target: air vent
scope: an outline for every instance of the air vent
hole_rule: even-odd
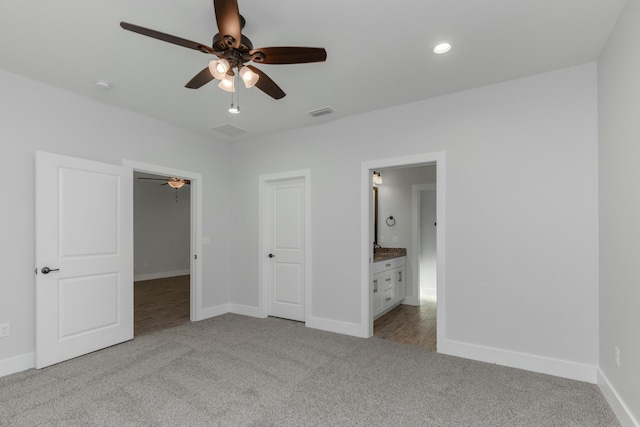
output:
[[[325,115],[331,114],[335,112],[331,107],[325,107],[320,109],[308,112],[307,114],[313,117],[319,117]]]
[[[232,136],[243,134],[248,132],[247,130],[243,129],[231,124],[225,124],[210,129],[214,131],[225,135]]]

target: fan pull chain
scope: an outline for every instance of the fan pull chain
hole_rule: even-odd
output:
[[[175,193],[176,203],[178,203],[178,188],[175,188]]]

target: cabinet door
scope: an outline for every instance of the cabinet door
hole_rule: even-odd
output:
[[[373,299],[373,306],[372,308],[374,316],[375,316],[381,312],[383,308],[382,287],[381,279],[383,275],[379,274],[375,274],[377,275],[373,275],[372,287]]]

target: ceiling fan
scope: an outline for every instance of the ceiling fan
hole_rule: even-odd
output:
[[[137,179],[145,180],[149,180],[166,181],[162,185],[168,185],[177,190],[185,185],[190,185],[190,180],[179,178],[173,177],[161,178],[139,177]]]
[[[301,47],[269,47],[254,49],[251,41],[241,33],[246,21],[239,13],[237,0],[214,0],[214,6],[217,26],[219,31],[213,38],[212,47],[150,29],[121,21],[120,26],[124,29],[167,42],[217,56],[218,60],[211,61],[209,65],[197,74],[186,84],[186,88],[197,89],[214,79],[220,80],[219,87],[224,90],[230,92],[235,92],[234,75],[234,67],[247,88],[255,86],[274,99],[282,99],[286,94],[280,87],[263,72],[254,66],[244,64],[250,61],[262,64],[295,64],[319,62],[325,62],[327,54],[325,48]]]

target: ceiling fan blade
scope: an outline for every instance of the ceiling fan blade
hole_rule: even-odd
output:
[[[223,39],[227,36],[231,37],[233,41],[227,41],[227,46],[237,48],[240,46],[241,38],[241,23],[237,0],[214,0],[214,6],[217,24],[219,32]]]
[[[123,29],[127,30],[153,38],[181,46],[200,51],[204,53],[215,54],[215,50],[210,47],[199,43],[174,36],[154,30],[132,24],[125,22],[121,22],[120,25]]]
[[[294,64],[305,63],[322,62],[326,61],[327,55],[325,48],[297,47],[267,47],[252,50],[248,53],[253,57],[253,62],[268,64]]]
[[[285,92],[272,80],[263,72],[255,67],[251,65],[246,65],[253,72],[259,75],[259,78],[255,85],[258,88],[268,95],[275,99],[280,99],[286,96]]]
[[[208,67],[206,67],[190,80],[185,86],[186,88],[195,89],[199,88],[211,81],[215,78],[210,72]]]
[[[186,185],[190,185],[191,181],[190,183],[190,180],[184,179],[180,180],[186,184]]]

